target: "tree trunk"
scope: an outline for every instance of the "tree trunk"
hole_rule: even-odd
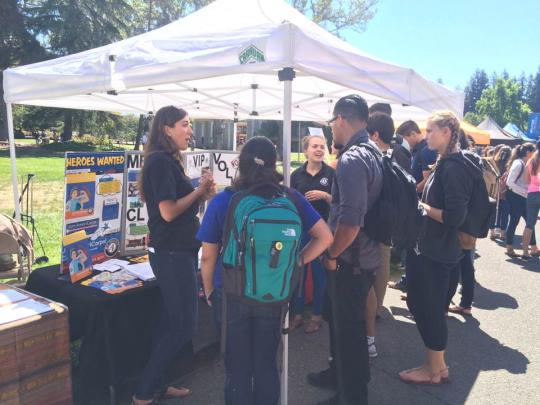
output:
[[[2,124],[0,128],[0,141],[8,141],[8,130],[7,113],[7,109],[6,104],[4,100],[4,92],[2,82],[3,84],[3,69],[0,73],[0,111],[1,117],[0,115],[0,120]]]
[[[78,131],[79,137],[83,136],[85,132],[85,115],[86,115],[84,111],[79,111],[78,116]]]
[[[67,109],[64,113],[64,129],[62,135],[62,141],[68,141],[72,139],[73,116],[73,111],[69,109]]]
[[[135,142],[134,150],[139,150],[140,148],[140,143],[141,139],[144,129],[144,124],[145,118],[143,114],[140,114],[139,119],[138,125]]]

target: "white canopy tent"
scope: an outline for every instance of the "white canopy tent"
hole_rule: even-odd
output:
[[[181,105],[195,118],[248,118],[284,120],[283,156],[285,169],[289,169],[290,141],[290,119],[322,121],[330,116],[334,102],[342,96],[354,92],[364,96],[369,102],[390,102],[401,120],[423,116],[434,109],[449,109],[461,117],[464,95],[424,79],[412,70],[375,59],[321,28],[285,2],[273,0],[218,0],[206,7],[186,17],[153,31],[105,46],[68,56],[7,70],[4,74],[4,96],[10,117],[12,103],[57,107],[123,112],[147,113],[169,104]],[[278,71],[283,72],[284,87],[278,80]],[[14,172],[14,198],[16,202],[16,177]],[[12,145],[13,170],[15,170],[14,149]],[[11,146],[13,142],[11,124],[10,128]]]
[[[290,171],[291,119],[321,121],[330,117],[335,101],[345,94],[357,93],[365,97],[368,103],[390,102],[399,120],[423,116],[435,109],[449,109],[462,118],[464,95],[424,79],[411,69],[394,65],[374,58],[324,30],[282,0],[218,0],[208,6],[182,19],[150,32],[102,47],[52,60],[6,70],[4,74],[4,93],[8,114],[14,200],[16,211],[19,216],[15,153],[11,104],[22,104],[107,111],[145,113],[156,110],[165,105],[176,104],[184,108],[195,118],[283,119],[283,161],[285,174]],[[284,362],[289,351],[284,347]],[[288,378],[285,368],[283,378]]]

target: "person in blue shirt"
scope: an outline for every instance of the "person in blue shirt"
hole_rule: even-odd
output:
[[[70,211],[72,212],[81,210],[83,208],[83,204],[89,202],[89,198],[85,190],[80,190],[77,188],[73,188],[70,193],[70,199],[66,203],[66,211]]]
[[[279,377],[276,361],[277,350],[279,346],[282,308],[278,306],[255,306],[246,304],[232,296],[227,296],[227,318],[221,321],[227,323],[226,333],[225,364],[226,369],[225,402],[229,405],[274,405],[278,403],[280,391]],[[196,237],[202,243],[201,272],[207,302],[219,313],[221,305],[221,259],[219,255],[222,239],[225,218],[231,198],[236,191],[245,190],[256,184],[279,184],[283,178],[276,170],[277,153],[274,146],[268,138],[257,136],[246,142],[239,157],[239,173],[231,188],[216,195],[209,204]],[[301,260],[305,263],[310,262],[322,254],[332,241],[332,236],[326,223],[308,201],[299,193],[291,189],[302,221],[302,230],[311,236],[311,240],[301,252]]]

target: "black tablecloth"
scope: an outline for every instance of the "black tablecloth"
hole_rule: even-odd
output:
[[[26,285],[27,290],[44,297],[65,304],[69,310],[70,335],[72,340],[83,339],[79,355],[79,365],[78,372],[84,384],[90,386],[103,385],[116,385],[129,375],[134,375],[141,370],[147,360],[156,323],[159,300],[159,289],[156,281],[145,282],[143,287],[112,295],[95,288],[75,284],[59,279],[58,266],[52,266],[32,271]]]

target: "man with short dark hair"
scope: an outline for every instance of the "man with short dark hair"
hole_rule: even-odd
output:
[[[411,154],[401,145],[393,143],[394,131],[394,124],[392,118],[387,114],[380,112],[370,113],[368,121],[367,128],[371,140],[375,142],[384,155],[390,150],[392,160],[409,173],[411,173]]]
[[[369,137],[366,129],[368,117],[368,107],[364,99],[357,95],[350,95],[340,99],[335,105],[332,119],[328,122],[332,129],[334,144],[340,149],[335,178],[332,189],[332,202],[329,223],[334,233],[334,242],[324,255],[323,264],[330,271],[335,271],[335,284],[338,294],[329,291],[330,298],[327,302],[326,316],[330,325],[330,348],[332,359],[329,369],[308,375],[308,381],[315,386],[337,389],[338,375],[343,388],[342,397],[337,396],[319,404],[367,404],[367,384],[370,379],[369,361],[366,334],[365,312],[367,295],[374,281],[375,273],[380,265],[380,254],[379,243],[367,236],[364,230],[364,217],[379,197],[382,187],[383,177],[380,156],[361,144],[369,143],[376,147]]]
[[[392,109],[389,103],[373,103],[369,108],[369,114],[370,116],[376,112],[380,112],[386,114],[391,117],[392,115]]]
[[[431,172],[431,166],[437,161],[437,152],[428,148],[425,136],[421,131],[417,124],[413,121],[409,120],[401,124],[398,128],[396,132],[406,140],[410,146],[412,155],[412,174],[417,183],[417,191],[420,195],[422,193],[428,177]]]

